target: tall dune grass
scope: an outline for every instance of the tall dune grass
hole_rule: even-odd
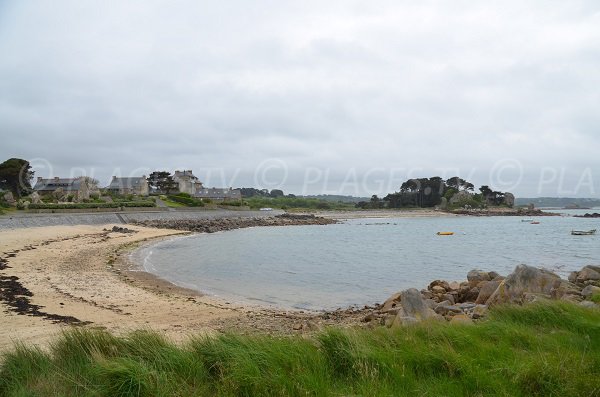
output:
[[[0,364],[0,396],[344,396],[600,396],[600,312],[565,303],[545,303],[521,307],[505,306],[494,309],[488,319],[476,325],[453,325],[442,323],[428,323],[403,328],[366,330],[330,329],[310,337],[275,337],[264,335],[246,336],[227,334],[216,337],[198,337],[182,345],[175,345],[159,334],[147,331],[137,331],[125,337],[117,337],[103,331],[75,328],[66,332],[47,350],[20,345],[3,355]]]

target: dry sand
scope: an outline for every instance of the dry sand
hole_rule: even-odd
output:
[[[72,316],[91,327],[99,327],[118,333],[143,328],[149,328],[162,331],[177,340],[191,333],[209,332],[222,325],[229,318],[240,316],[241,308],[229,308],[226,304],[190,291],[183,290],[150,275],[130,268],[125,262],[127,246],[132,247],[141,241],[183,233],[178,231],[132,227],[137,233],[127,234],[102,231],[106,226],[58,226],[0,231],[0,256],[7,259],[8,267],[0,272],[0,276],[15,276],[19,278],[18,282],[32,293],[31,304],[43,306],[39,310],[44,313],[62,316]],[[17,314],[4,302],[0,302],[0,352],[18,341],[44,345],[59,332],[70,325],[54,321],[40,316]]]

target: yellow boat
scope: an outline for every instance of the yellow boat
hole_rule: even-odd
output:
[[[437,235],[444,236],[449,236],[454,234],[454,232],[437,232]]]

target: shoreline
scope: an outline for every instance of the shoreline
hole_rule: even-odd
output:
[[[188,231],[129,225],[126,228],[110,225],[50,226],[31,228],[0,230],[0,281],[17,282],[13,298],[26,299],[36,310],[18,314],[7,302],[7,294],[0,290],[0,352],[12,346],[17,342],[33,343],[43,346],[71,323],[86,327],[105,329],[116,334],[123,334],[135,329],[151,329],[162,333],[176,341],[183,341],[193,334],[207,334],[233,330],[244,333],[261,332],[276,334],[289,334],[309,332],[331,325],[344,326],[364,324],[365,317],[378,310],[378,306],[353,307],[331,311],[315,311],[279,308],[245,302],[238,302],[204,294],[198,291],[180,286],[145,271],[142,263],[135,263],[132,257],[135,251],[163,240],[193,235]],[[314,217],[301,215],[299,219],[313,221]],[[367,212],[365,218],[373,218],[372,213]]]
[[[191,335],[206,334],[230,330],[279,334],[303,332],[314,327],[307,324],[317,320],[325,325],[355,324],[364,315],[364,311],[350,309],[326,313],[278,309],[245,303],[238,303],[207,295],[174,284],[145,271],[128,259],[131,250],[163,239],[189,235],[187,231],[126,226],[132,233],[112,231],[114,224],[106,225],[52,226],[5,230],[0,230],[0,281],[16,282],[12,296],[0,291],[0,352],[10,348],[17,342],[45,346],[59,333],[75,324],[86,327],[104,329],[118,335],[139,329],[150,329],[164,334],[175,341],[187,340]],[[6,299],[24,301],[42,313],[38,314],[26,310],[19,315]]]

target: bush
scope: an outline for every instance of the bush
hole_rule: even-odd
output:
[[[232,206],[239,207],[245,205],[247,205],[247,203],[239,201],[224,201],[219,205],[226,206]]]
[[[184,193],[181,193],[177,195],[170,195],[169,194],[168,199],[174,202],[182,204],[193,207],[202,207],[205,205],[204,204],[201,200],[193,198],[188,195]]]

